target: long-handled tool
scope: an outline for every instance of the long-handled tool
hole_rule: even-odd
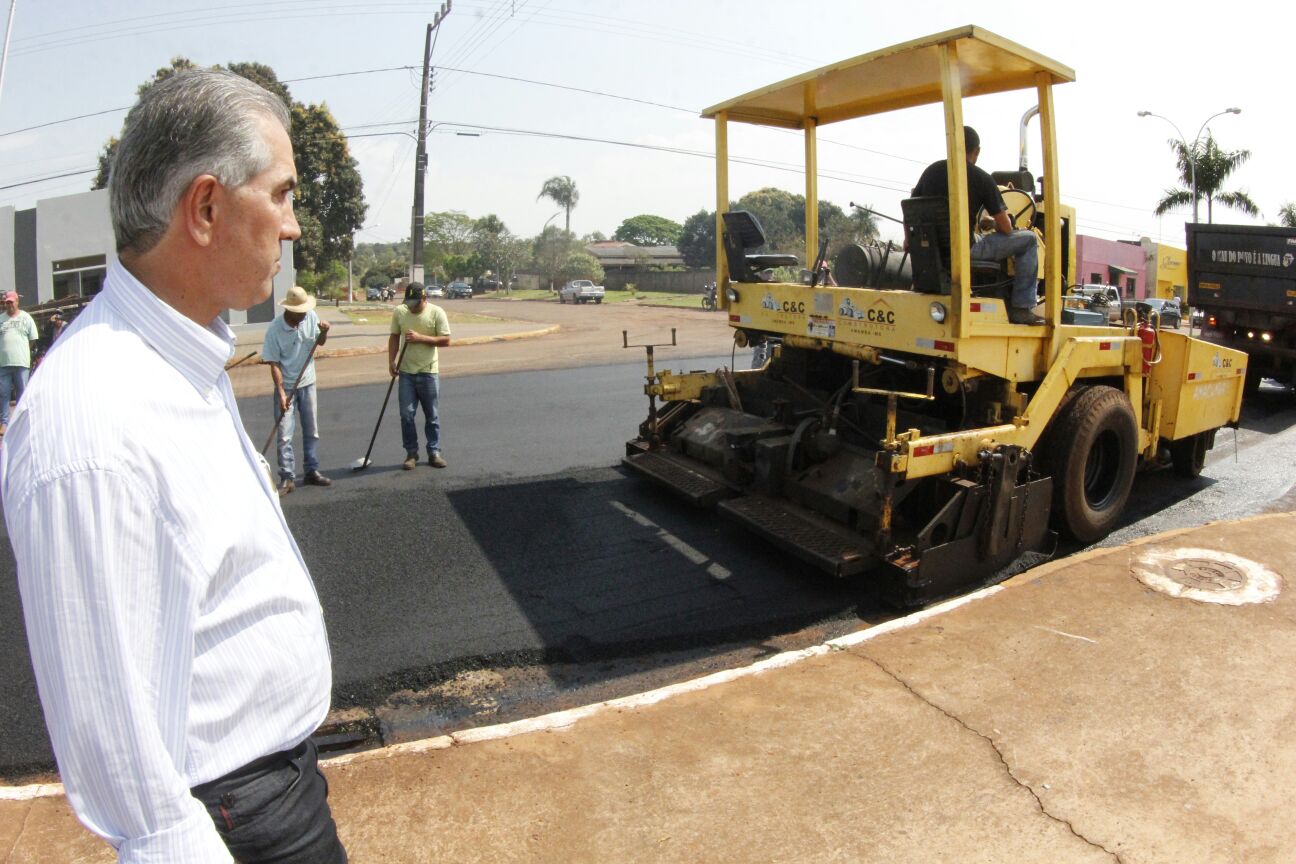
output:
[[[362,459],[358,460],[351,465],[352,471],[361,471],[369,466],[371,453],[395,383],[398,376],[392,376],[365,455]],[[409,343],[407,340],[402,346],[397,359],[396,364],[398,371]]]
[[[235,362],[226,366],[225,370],[227,373],[245,362],[257,354],[258,350],[254,350]]]
[[[280,411],[279,416],[270,434],[260,452],[263,457],[270,445],[277,435],[282,424],[285,415],[293,409],[293,400],[300,381],[311,362],[316,349],[320,343],[317,339],[312,345],[304,364],[287,395],[287,408]]]

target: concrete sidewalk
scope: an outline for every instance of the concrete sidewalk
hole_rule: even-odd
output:
[[[1050,563],[1004,584],[819,647],[635,697],[528,721],[332,760],[327,767],[334,812],[353,862],[505,861],[1056,862],[1288,862],[1296,859],[1296,832],[1289,810],[1296,793],[1296,675],[1296,601],[1283,583],[1296,569],[1296,515],[1283,513],[1192,529]],[[61,796],[0,801],[0,845],[10,862],[112,861],[111,851],[77,825]]]
[[[375,310],[364,323],[355,322],[336,306],[320,304],[315,308],[321,319],[331,326],[327,342],[316,351],[316,359],[386,353],[393,305]],[[502,319],[498,321],[478,322],[452,322],[451,327],[455,344],[459,346],[546,335],[559,330],[558,326],[526,321]],[[236,351],[232,362],[239,360],[262,345],[267,324],[253,324],[236,327]],[[446,312],[472,313],[451,307]]]

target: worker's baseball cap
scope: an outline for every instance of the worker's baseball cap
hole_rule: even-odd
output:
[[[307,313],[316,307],[316,299],[299,286],[294,286],[288,290],[284,299],[279,303],[286,311],[297,313]]]
[[[17,303],[19,300],[19,296],[15,291],[4,292],[2,302],[9,302],[11,301]]]
[[[426,294],[424,285],[418,282],[410,282],[406,288],[404,296],[405,301],[425,300]]]

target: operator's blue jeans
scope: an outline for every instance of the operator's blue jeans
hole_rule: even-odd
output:
[[[293,444],[294,420],[296,413],[301,416],[305,472],[317,471],[319,467],[318,452],[319,438],[317,424],[317,408],[316,385],[298,386],[292,397],[288,412],[279,427],[277,454],[280,479],[293,479],[295,475],[295,462]],[[272,395],[274,406],[274,415],[277,422],[281,414],[277,393]]]
[[[5,366],[0,368],[0,425],[7,425],[9,417],[9,406],[11,399],[16,401],[21,398],[27,384],[30,371],[29,367],[19,366]]]
[[[995,232],[983,236],[972,245],[970,252],[971,258],[975,259],[1000,261],[1012,257],[1014,261],[1014,279],[1011,304],[1015,308],[1030,309],[1037,305],[1038,263],[1036,235],[1032,231],[1017,230],[1007,235]]]
[[[439,423],[437,406],[439,391],[438,375],[434,373],[413,374],[401,372],[399,376],[399,406],[403,444],[407,456],[418,454],[418,441],[416,421],[417,407],[421,405],[424,413],[427,450],[429,454],[439,452]]]

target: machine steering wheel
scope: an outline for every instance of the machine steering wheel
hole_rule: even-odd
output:
[[[1037,211],[1036,204],[1031,194],[1025,191],[1012,188],[1000,189],[1010,221],[1015,230],[1029,230],[1033,227]],[[983,205],[977,212],[975,222],[978,229],[983,220],[990,217]]]

